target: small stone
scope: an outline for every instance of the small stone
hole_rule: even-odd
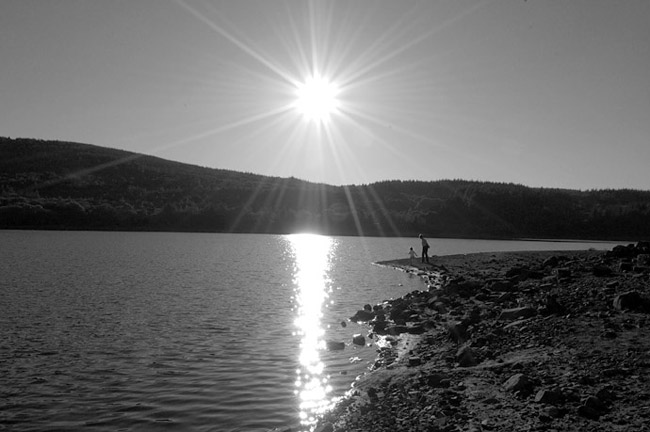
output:
[[[607,407],[605,405],[598,397],[594,396],[589,396],[583,401],[583,405],[587,407],[591,408],[599,412],[603,412],[606,411]]]
[[[601,400],[601,401],[608,402],[614,401],[616,399],[616,395],[610,390],[606,388],[603,388],[598,391],[595,396]]]
[[[478,357],[472,348],[468,346],[464,346],[457,351],[456,357],[456,361],[459,363],[460,367],[470,367],[475,366],[479,364]]]
[[[353,337],[352,341],[354,345],[364,346],[365,344],[365,338],[363,335],[359,334],[354,334]]]
[[[520,308],[506,309],[502,310],[500,316],[499,314],[498,320],[513,320],[523,318],[529,318],[537,314],[537,309],[530,307],[518,307]]]
[[[547,404],[554,405],[561,402],[562,398],[562,394],[558,391],[546,390],[541,390],[537,392],[535,398],[535,402]]]
[[[423,325],[408,325],[407,328],[407,333],[417,335],[422,334],[426,331]]]
[[[491,430],[495,429],[496,425],[488,420],[486,419],[481,422],[481,428],[484,430]]]
[[[544,261],[542,265],[544,267],[551,267],[553,268],[558,266],[559,262],[559,260],[557,256],[551,256]]]
[[[566,412],[566,410],[565,409],[561,409],[557,407],[553,406],[552,406],[545,410],[545,411],[548,416],[554,418],[560,418],[564,416]]]
[[[457,343],[462,343],[469,339],[468,338],[467,330],[464,325],[460,322],[453,322],[448,325],[449,336],[451,340]]]
[[[592,272],[594,276],[601,277],[605,277],[610,276],[614,273],[610,267],[603,265],[597,265],[592,268]]]

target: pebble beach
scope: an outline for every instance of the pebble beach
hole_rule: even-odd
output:
[[[483,253],[432,257],[431,264],[398,260],[376,263],[423,277],[427,289],[412,292],[400,298],[361,309],[349,319],[368,325],[368,338],[381,343],[373,370],[358,379],[349,395],[319,421],[316,432],[387,431],[650,431],[650,243],[640,242],[606,251],[516,252]]]

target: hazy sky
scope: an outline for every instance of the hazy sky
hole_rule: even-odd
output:
[[[645,0],[331,1],[85,0],[0,0],[0,136],[66,140],[119,148],[198,165],[335,184],[360,184],[392,179],[409,180],[465,179],[520,183],[525,185],[582,189],[603,188],[650,189],[650,1]],[[316,72],[339,88],[338,109],[325,124],[307,120],[295,109],[296,87]]]

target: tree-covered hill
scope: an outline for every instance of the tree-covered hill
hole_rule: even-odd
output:
[[[306,230],[346,235],[414,236],[421,232],[432,237],[511,238],[561,238],[637,240],[650,238],[650,191],[626,190],[603,190],[585,191],[533,188],[518,185],[456,180],[428,182],[390,181],[358,186],[332,186],[307,182],[291,178],[270,177],[218,169],[205,168],[134,153],[84,144],[41,140],[0,138],[0,228],[203,231],[218,232],[286,233]]]

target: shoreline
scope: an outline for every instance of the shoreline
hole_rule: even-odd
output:
[[[393,347],[380,349],[376,368],[358,378],[348,396],[322,418],[314,430],[318,432],[411,430],[416,431],[507,431],[532,430],[583,431],[646,431],[650,422],[650,318],[650,243],[640,242],[635,245],[617,246],[610,251],[485,252],[431,257],[431,266],[418,262],[411,266],[408,258],[374,263],[421,276],[427,285],[427,291],[416,291],[373,307],[369,336],[376,340],[378,335],[394,339]]]

